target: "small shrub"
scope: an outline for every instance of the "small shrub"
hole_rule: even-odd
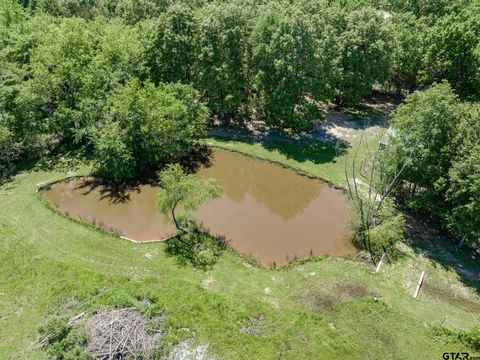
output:
[[[387,201],[380,212],[380,219],[381,223],[368,230],[366,235],[370,240],[372,252],[375,254],[390,252],[394,244],[404,240],[404,232],[405,220],[403,214],[397,212],[392,203]]]
[[[38,331],[42,339],[46,339],[47,344],[49,344],[63,340],[68,334],[70,330],[67,323],[67,319],[63,317],[54,316],[49,318],[46,322],[39,327]]]
[[[432,328],[434,336],[443,337],[445,341],[457,341],[459,340],[467,346],[476,351],[480,351],[480,326],[476,326],[469,330],[463,331],[454,330],[439,326],[436,326]]]
[[[8,179],[12,171],[14,161],[16,160],[20,152],[20,145],[14,141],[13,134],[5,127],[0,123],[0,184],[4,181]]]
[[[405,219],[402,213],[397,211],[392,200],[387,197],[383,203],[376,217],[364,215],[375,213],[372,209],[378,205],[373,202],[360,202],[361,209],[353,207],[353,213],[351,217],[351,225],[354,231],[359,246],[370,253],[373,258],[377,258],[384,253],[391,253],[393,249],[394,244],[404,240],[404,233]],[[363,210],[363,216],[358,212]]]
[[[49,359],[64,360],[88,360],[93,358],[89,354],[85,352],[84,347],[87,341],[87,336],[85,332],[80,329],[80,327],[68,325],[68,321],[66,317],[55,316],[50,318],[43,324],[39,327],[38,331],[40,336],[39,345],[44,348]]]
[[[466,344],[476,351],[480,351],[480,326],[477,326],[468,331],[461,332],[459,335],[459,339]]]

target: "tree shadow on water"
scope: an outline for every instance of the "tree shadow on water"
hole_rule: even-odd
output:
[[[146,185],[148,184],[155,185],[154,181],[137,180],[133,181],[122,181],[120,182],[107,180],[99,177],[89,177],[78,184],[75,190],[82,190],[82,195],[86,195],[98,189],[100,196],[100,200],[108,200],[110,203],[115,204],[126,203],[130,201],[130,196],[132,192],[140,192],[141,185]]]
[[[136,178],[132,179],[119,180],[111,179],[99,176],[93,176],[82,180],[77,186],[75,190],[81,190],[83,195],[87,195],[92,192],[98,190],[100,196],[100,200],[107,200],[113,204],[118,204],[130,202],[130,195],[135,192],[137,193],[141,191],[142,186],[148,185],[154,187],[160,187],[159,173],[167,164],[163,163],[138,173]],[[198,146],[189,153],[175,160],[189,173],[195,173],[203,166],[211,166],[212,150],[203,144]]]
[[[214,266],[217,262],[223,251],[225,250],[226,246],[222,239],[218,239],[214,238],[201,229],[196,228],[187,233],[180,234],[166,241],[166,246],[165,251],[168,256],[175,257],[180,265],[185,266],[189,265],[199,269],[206,270]]]
[[[195,173],[199,171],[203,167],[209,167],[212,163],[212,159],[213,151],[211,147],[205,144],[200,144],[188,153],[182,155],[177,161],[183,168],[186,172],[191,173]]]

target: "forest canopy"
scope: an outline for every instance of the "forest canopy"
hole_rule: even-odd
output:
[[[109,95],[133,78],[141,82],[148,80],[155,84],[177,82],[193,86],[215,117],[236,121],[252,118],[265,120],[268,125],[282,129],[305,130],[321,117],[325,104],[333,103],[356,105],[374,91],[406,93],[445,78],[462,98],[475,99],[480,92],[480,5],[474,1],[350,1],[268,1],[256,2],[244,0],[215,1],[145,0],[80,0],[28,1],[2,0],[0,12],[1,111],[9,118],[13,116],[15,124],[2,124],[20,138],[27,133],[34,138],[24,151],[31,153],[54,141],[86,142],[93,127],[103,122]]]

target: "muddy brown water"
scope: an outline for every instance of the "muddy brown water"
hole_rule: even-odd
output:
[[[319,181],[305,177],[283,167],[224,150],[215,150],[211,167],[200,170],[199,177],[211,177],[219,179],[224,191],[222,197],[201,206],[195,215],[211,233],[222,238],[238,251],[254,258],[266,267],[272,264],[283,265],[296,258],[302,258],[314,254],[341,256],[349,255],[355,252],[348,226],[348,201],[343,193]],[[158,188],[151,185],[142,185],[121,191],[99,184],[88,178],[83,178],[54,184],[44,192],[49,203],[70,216],[100,225],[133,240],[142,241],[166,238],[176,233],[174,225],[168,218],[162,218],[156,207]]]

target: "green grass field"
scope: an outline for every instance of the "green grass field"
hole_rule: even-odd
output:
[[[277,270],[259,268],[230,251],[224,251],[215,265],[207,270],[199,270],[187,265],[180,265],[175,257],[167,256],[164,243],[134,244],[58,214],[47,206],[36,189],[42,184],[76,174],[88,174],[87,167],[68,173],[49,171],[26,171],[0,189],[0,359],[38,359],[47,358],[44,352],[33,348],[39,326],[52,314],[72,316],[84,311],[88,314],[102,307],[134,307],[147,314],[162,314],[166,348],[185,339],[209,344],[209,353],[219,359],[384,359],[441,359],[443,352],[472,351],[453,337],[438,334],[434,327],[441,325],[450,329],[467,329],[479,323],[480,313],[474,309],[478,298],[473,288],[464,285],[462,275],[450,264],[465,260],[461,254],[447,253],[456,260],[448,264],[435,247],[419,238],[417,245],[439,256],[422,256],[405,245],[405,256],[392,264],[385,264],[377,275],[371,264],[357,260],[321,257]],[[275,161],[344,187],[343,162],[345,155],[337,158],[329,146],[303,149],[300,144],[265,144],[217,139],[210,139],[214,145]],[[418,299],[414,300],[412,295],[421,270],[427,271],[426,283],[430,290],[422,290]],[[442,298],[433,289],[442,289],[455,296]],[[254,334],[240,331],[243,326],[255,327]],[[260,323],[251,320],[259,313],[266,319]],[[356,146],[353,140],[349,155]]]

